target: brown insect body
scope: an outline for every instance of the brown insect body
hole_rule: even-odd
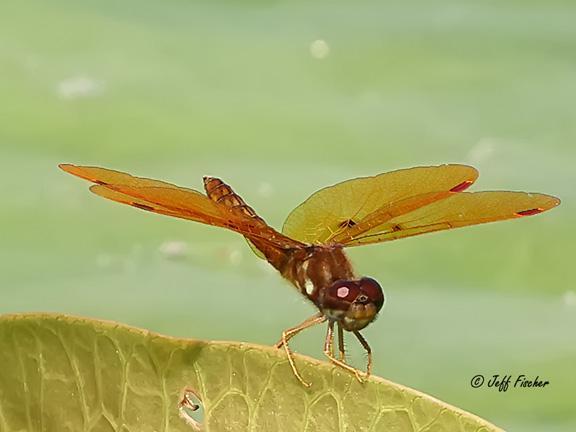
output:
[[[356,279],[351,265],[341,245],[312,245],[294,248],[282,248],[260,241],[257,237],[245,236],[283,276],[298,288],[300,292],[314,304],[324,316],[330,320],[339,322],[345,330],[353,331],[362,329],[375,319],[384,302],[384,297],[379,284],[371,278]],[[267,225],[265,221],[249,206],[245,202],[231,187],[218,178],[204,177],[205,193],[211,199],[230,208],[231,212],[240,212],[252,218],[256,224]]]
[[[330,320],[339,322],[345,330],[353,331],[362,329],[375,319],[384,302],[384,297],[379,284],[372,279],[355,277],[351,264],[344,252],[342,247],[336,246],[310,246],[304,249],[293,250],[283,268],[278,269],[282,275],[296,286],[304,296],[314,303],[321,313]]]

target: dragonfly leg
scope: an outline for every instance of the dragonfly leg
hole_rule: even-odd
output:
[[[345,349],[344,338],[344,334],[343,329],[339,323],[338,324],[337,326],[338,330],[338,342],[339,356],[339,360],[343,362],[346,362]]]
[[[356,378],[360,383],[365,383],[361,372],[353,367],[338,359],[333,355],[334,326],[334,321],[329,321],[328,326],[325,342],[324,349],[324,353],[332,363],[354,374]]]
[[[300,374],[296,366],[293,356],[293,354],[288,345],[288,341],[297,334],[308,328],[326,321],[326,317],[322,314],[318,313],[296,326],[286,330],[282,334],[281,340],[274,346],[279,349],[284,347],[289,362],[293,372],[297,379],[306,387],[310,387],[312,385],[305,381]]]
[[[354,334],[361,344],[365,350],[367,354],[367,367],[365,377],[367,378],[371,375],[372,363],[372,352],[370,347],[366,339],[361,335],[359,331],[353,331]]]

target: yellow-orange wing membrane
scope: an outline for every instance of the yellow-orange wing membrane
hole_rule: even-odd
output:
[[[534,215],[550,209],[558,205],[560,200],[552,196],[541,194],[521,192],[493,191],[495,192],[470,192],[453,193],[445,199],[431,203],[412,211],[398,215],[377,226],[357,233],[343,233],[334,239],[335,242],[349,246],[353,246],[388,241],[437,231]]]
[[[349,246],[381,242],[442,230],[537,214],[554,207],[561,202],[556,198],[548,195],[519,192],[482,192],[472,193],[462,192],[477,178],[477,173],[473,168],[460,165],[444,165],[436,167],[424,167],[392,172],[373,177],[351,180],[322,190],[313,195],[290,215],[284,226],[284,233],[299,240],[319,243],[338,244]],[[339,201],[336,194],[344,194]],[[306,225],[306,218],[313,223]]]
[[[259,239],[277,247],[286,248],[303,247],[302,243],[291,239],[273,229],[260,219],[254,219],[233,211],[228,207],[215,202],[196,190],[181,187],[161,181],[144,178],[135,177],[126,173],[97,167],[77,166],[69,164],[61,164],[60,169],[96,184],[89,188],[94,193],[108,199],[155,213],[191,220],[211,225],[227,228],[247,236]]]
[[[374,176],[352,179],[320,190],[312,195],[304,202],[290,213],[283,226],[283,234],[306,243],[319,244],[339,243],[344,239],[385,223],[390,218],[416,209],[446,198],[451,194],[466,189],[478,178],[478,172],[472,167],[456,164],[427,167],[419,167],[394,171]]]

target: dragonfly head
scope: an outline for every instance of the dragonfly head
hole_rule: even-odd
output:
[[[372,278],[364,277],[357,280],[339,280],[333,283],[327,290],[322,301],[322,309],[324,313],[328,318],[339,322],[345,330],[352,331],[361,330],[374,320],[384,303],[384,295],[380,284]]]

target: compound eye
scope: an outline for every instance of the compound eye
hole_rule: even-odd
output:
[[[375,280],[371,278],[367,277],[360,278],[360,289],[362,293],[368,297],[369,301],[374,302],[377,306],[381,307],[384,301],[384,297],[382,289],[379,283]]]
[[[354,301],[358,295],[360,291],[358,287],[354,285],[351,281],[338,281],[332,285],[329,289],[329,296],[333,298],[341,301],[350,302]]]

